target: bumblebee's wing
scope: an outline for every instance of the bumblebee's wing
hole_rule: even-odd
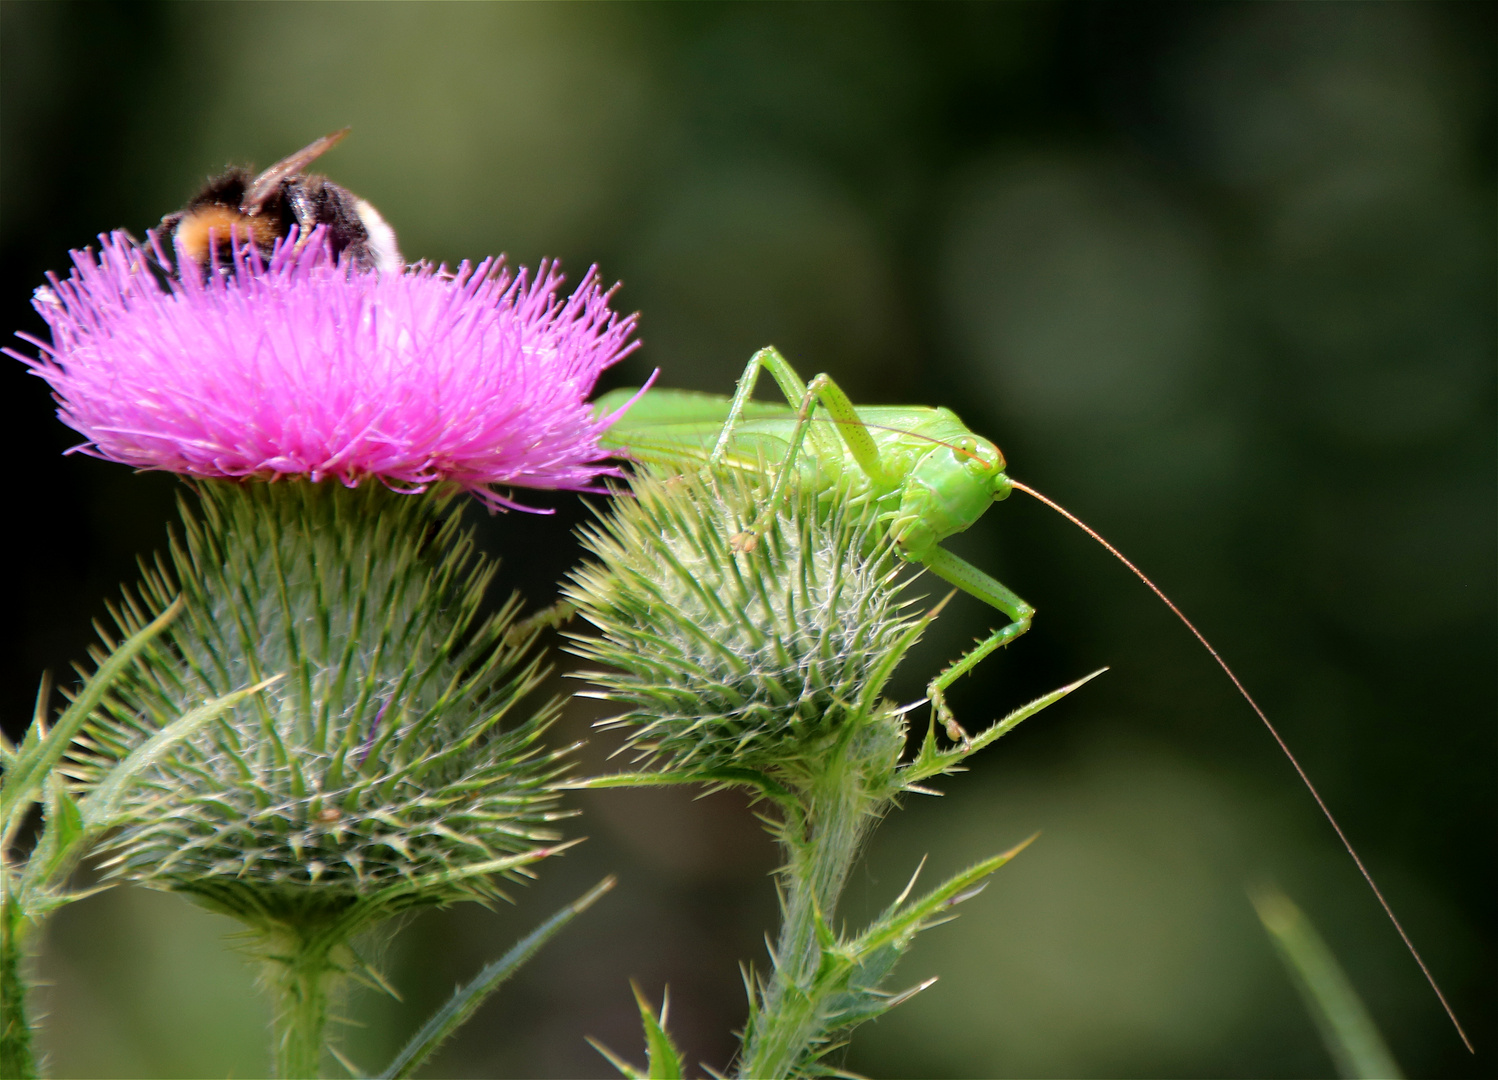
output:
[[[351,127],[345,127],[321,138],[271,166],[257,176],[247,188],[240,207],[243,213],[252,215],[258,212],[279,187],[283,181],[304,171],[306,167],[349,134]]]

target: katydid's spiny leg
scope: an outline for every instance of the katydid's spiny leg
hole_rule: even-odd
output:
[[[877,446],[851,401],[830,376],[824,373],[816,376],[807,386],[799,406],[786,457],[782,463],[769,499],[749,530],[734,539],[740,550],[751,550],[768,527],[782,500],[797,457],[809,433],[815,439],[823,468],[839,471],[846,466],[845,448],[856,466],[868,477],[871,485],[882,486],[890,482],[880,458]],[[812,415],[819,404],[832,419],[833,433],[824,432],[811,426]],[[830,452],[823,444],[830,438],[832,445]],[[781,365],[786,362],[775,353]]]
[[[927,687],[934,715],[940,719],[949,737],[966,745],[971,741],[945,702],[945,690],[997,649],[1007,644],[1029,629],[1035,609],[994,578],[938,545],[922,563],[931,572],[1007,615],[1012,621],[975,646],[935,678]]]
[[[835,432],[861,469],[875,485],[883,486],[892,479],[886,475],[875,441],[847,395],[829,375],[822,374],[815,377],[807,388],[807,398],[815,398],[827,412],[833,422]]]
[[[784,358],[773,345],[759,350],[752,356],[737,384],[725,422],[708,460],[708,467],[713,468],[719,464],[740,421],[744,410],[751,399],[761,371],[768,370],[792,407],[799,406],[806,394],[806,386]]]
[[[769,497],[748,530],[735,535],[730,540],[731,547],[738,551],[752,551],[767,528],[781,502],[801,448],[806,437],[811,416],[817,399],[814,391],[808,387],[799,403],[795,424],[789,442],[786,454],[782,461]],[[824,376],[819,376],[813,380],[813,386]]]

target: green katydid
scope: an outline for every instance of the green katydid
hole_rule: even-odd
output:
[[[905,407],[857,408],[825,373],[805,384],[776,349],[766,347],[753,356],[725,413],[722,397],[669,390],[649,390],[604,436],[603,443],[637,460],[673,466],[703,464],[709,468],[778,469],[770,498],[749,530],[733,539],[741,550],[753,546],[773,515],[792,476],[812,474],[845,497],[887,504],[888,530],[899,554],[1002,612],[1010,620],[932,680],[927,690],[935,713],[954,742],[968,739],[945,702],[945,690],[990,654],[1028,630],[1035,609],[999,581],[939,545],[941,540],[971,527],[993,502],[1007,497],[1011,488],[998,447],[968,430],[951,411],[941,408]],[[750,400],[759,374],[767,369],[793,407],[770,406]],[[635,392],[617,390],[597,401],[598,411],[614,411]],[[811,423],[818,405],[830,415],[832,426]]]
[[[897,553],[1003,613],[1009,620],[935,677],[927,687],[934,714],[954,741],[967,742],[967,736],[946,703],[945,692],[956,680],[1029,629],[1035,609],[995,578],[940,546],[942,540],[970,528],[992,504],[1019,489],[1051,507],[1105,547],[1169,607],[1218,663],[1276,741],[1319,806],[1428,981],[1469,1051],[1471,1044],[1439,986],[1353,846],[1286,742],[1216,649],[1167,596],[1122,553],[1073,514],[1034,489],[1007,476],[1004,458],[995,443],[970,431],[949,409],[926,407],[857,407],[826,373],[804,382],[775,347],[766,347],[752,356],[731,397],[665,389],[612,391],[595,401],[595,415],[620,414],[601,440],[604,446],[636,461],[678,468],[774,470],[774,482],[768,500],[748,530],[733,539],[735,547],[748,551],[771,522],[789,482],[821,484],[831,496],[879,503]],[[775,405],[751,400],[760,374],[768,370],[789,404]]]

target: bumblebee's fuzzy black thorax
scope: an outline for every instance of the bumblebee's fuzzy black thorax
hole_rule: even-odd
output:
[[[319,140],[258,174],[237,165],[210,179],[182,210],[162,217],[161,235],[184,259],[196,265],[205,274],[232,271],[234,243],[252,243],[262,258],[269,258],[278,242],[288,237],[294,226],[303,239],[319,228],[333,256],[346,260],[359,270],[399,271],[403,266],[393,231],[369,203],[321,175],[304,173],[301,169],[345,136],[347,129]]]

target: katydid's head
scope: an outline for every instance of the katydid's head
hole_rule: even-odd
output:
[[[1013,487],[1005,471],[1006,463],[1001,451],[994,443],[980,436],[969,434],[957,440],[951,447],[952,459],[959,464],[967,476],[980,483],[991,493],[992,501],[999,501],[1007,498]]]
[[[949,536],[966,530],[985,513],[994,500],[1006,497],[1012,485],[1004,473],[1005,461],[995,444],[965,431],[953,439],[930,436],[931,448],[911,470],[901,493],[900,509],[891,522],[890,531],[905,558],[922,561],[933,546]]]

